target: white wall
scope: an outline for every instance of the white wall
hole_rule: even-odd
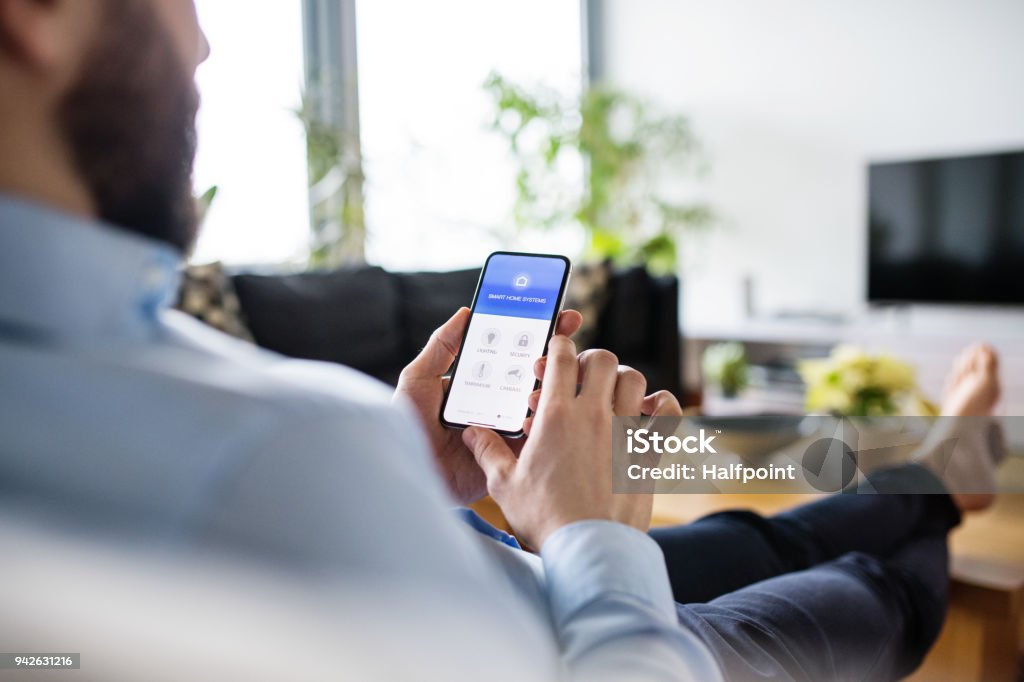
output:
[[[684,325],[692,329],[737,321],[742,317],[742,277],[754,278],[759,312],[806,309],[856,314],[863,308],[866,200],[864,168],[867,160],[985,150],[1024,145],[1024,2],[1018,0],[776,0],[604,0],[607,79],[691,116],[713,168],[704,186],[726,225],[694,247],[702,263],[687,263],[684,284]]]

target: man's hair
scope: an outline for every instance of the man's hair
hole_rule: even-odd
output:
[[[77,78],[60,105],[58,122],[73,156],[76,169],[88,187],[98,208],[100,218],[122,228],[166,242],[184,252],[190,251],[197,233],[196,208],[192,193],[192,169],[196,146],[195,116],[199,105],[192,73],[174,47],[173,40],[148,0],[104,0],[104,15],[96,39],[83,62]]]

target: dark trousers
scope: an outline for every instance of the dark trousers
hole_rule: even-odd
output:
[[[936,478],[919,466],[909,465],[872,474],[872,486],[888,494],[838,494],[768,518],[742,511],[713,514],[685,526],[655,529],[650,532],[664,552],[681,623],[706,642],[729,680],[892,680],[905,676],[919,665],[941,629],[946,610],[948,583],[947,532],[961,521],[959,512]],[[937,494],[899,493],[900,490],[934,489]]]

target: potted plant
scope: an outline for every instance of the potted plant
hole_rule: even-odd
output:
[[[568,97],[542,86],[528,90],[493,72],[483,85],[494,101],[496,111],[489,127],[505,138],[517,166],[514,220],[519,227],[550,228],[576,223],[586,232],[587,258],[599,260],[609,259],[620,265],[644,264],[654,273],[675,273],[681,232],[711,225],[713,213],[704,202],[679,194],[679,177],[703,170],[697,142],[686,117],[659,113],[652,105],[623,91],[603,85],[590,85],[577,97]],[[585,168],[583,184],[566,180],[565,168]],[[671,188],[666,185],[666,179],[673,179]]]
[[[918,387],[913,367],[900,359],[884,354],[870,354],[855,346],[842,345],[835,347],[828,358],[800,361],[797,369],[806,386],[805,405],[808,412],[829,414],[834,419],[821,421],[819,432],[824,436],[841,439],[858,454],[858,466],[866,470],[897,462],[926,435],[929,418],[939,415],[937,406],[925,397]]]
[[[828,358],[800,361],[797,369],[806,386],[805,404],[808,411],[847,417],[866,417],[900,415],[934,416],[938,414],[937,407],[918,390],[914,369],[905,362],[885,354],[871,355],[854,346],[840,345],[833,349]]]
[[[702,358],[702,369],[706,385],[715,389],[725,398],[731,399],[737,396],[748,384],[748,365],[744,346],[737,342],[725,342],[709,346],[704,352]]]

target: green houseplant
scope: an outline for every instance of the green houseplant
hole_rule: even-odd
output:
[[[675,272],[679,237],[684,230],[708,227],[714,215],[704,202],[680,196],[662,185],[666,178],[698,173],[702,168],[697,142],[686,117],[658,113],[650,104],[618,89],[594,84],[574,99],[542,86],[529,90],[493,72],[484,84],[496,107],[490,127],[505,138],[517,166],[514,217],[517,226],[548,228],[577,222],[586,234],[588,258],[611,259],[620,265],[642,263],[655,272]],[[564,167],[582,165],[586,169],[582,187],[565,181]]]
[[[736,342],[723,342],[707,347],[702,356],[702,368],[706,381],[711,385],[719,389],[724,397],[729,398],[737,396],[748,384],[748,366],[746,354],[743,344]]]
[[[315,81],[302,94],[300,109],[295,112],[304,128],[306,138],[311,230],[309,265],[313,268],[329,268],[344,264],[362,263],[365,259],[366,230],[363,197],[364,174],[358,134],[335,121],[329,113],[331,108],[340,109],[340,105],[327,95],[331,90]]]

